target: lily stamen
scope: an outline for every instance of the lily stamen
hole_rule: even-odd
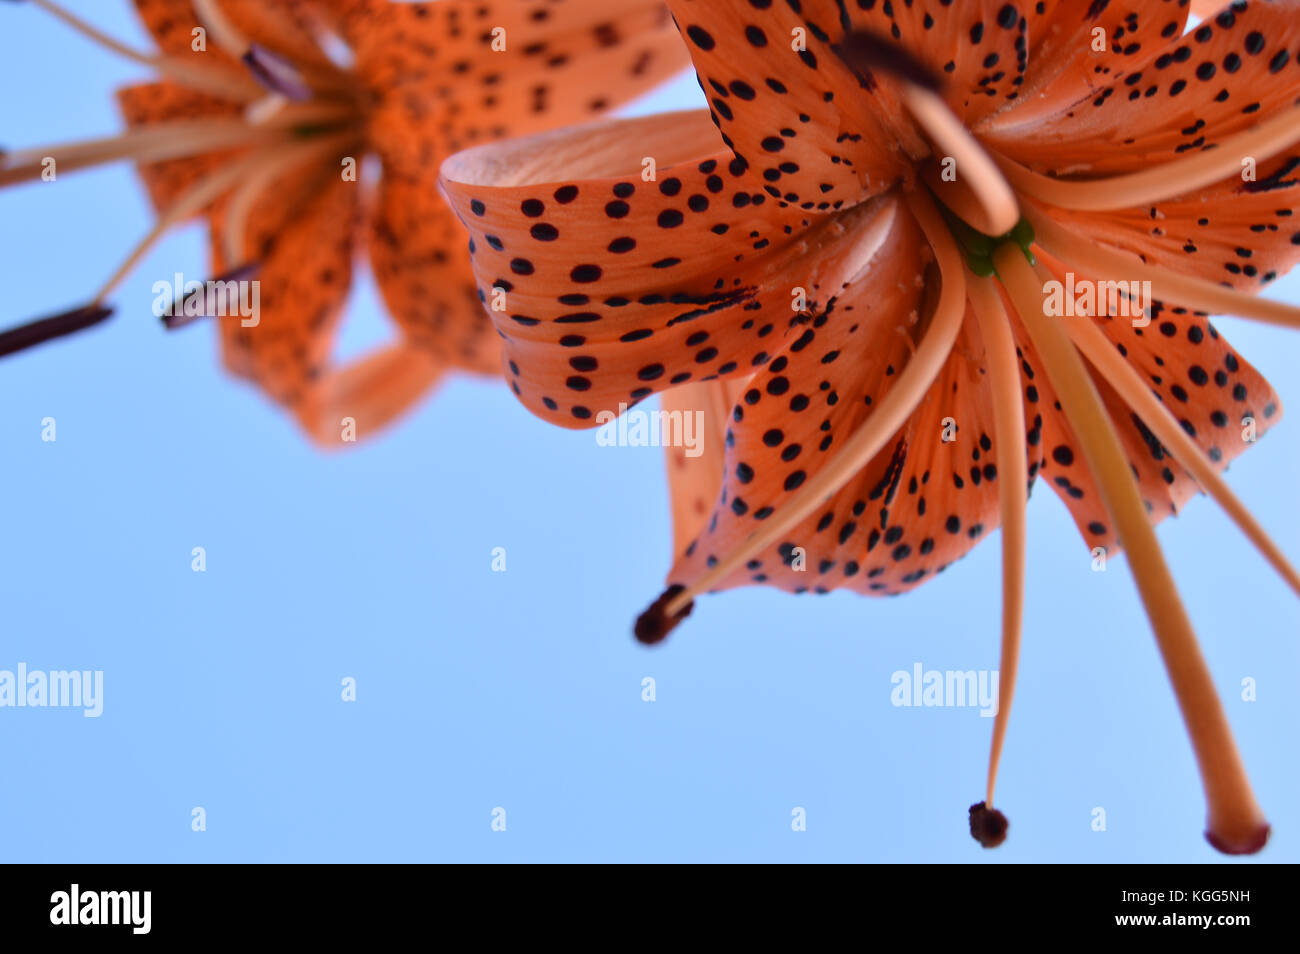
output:
[[[159,217],[154,227],[130,252],[122,263],[94,296],[89,304],[51,318],[42,318],[0,333],[0,355],[4,355],[81,330],[108,317],[113,312],[103,301],[134,266],[170,229],[197,213],[227,191],[237,182],[269,157],[268,152],[260,152],[223,167],[204,178],[176,200]]]
[[[222,250],[228,262],[243,262],[248,256],[246,237],[248,218],[257,202],[275,181],[294,169],[316,160],[324,153],[339,150],[352,138],[352,134],[344,132],[331,137],[290,146],[262,162],[233,192],[227,205],[221,236]]]
[[[233,58],[243,63],[257,82],[265,88],[295,101],[304,101],[311,98],[314,87],[338,89],[347,87],[346,82],[340,82],[341,72],[336,69],[331,73],[305,67],[299,68],[269,50],[249,40],[224,13],[218,0],[192,0],[195,13],[218,45]]]
[[[999,289],[991,280],[976,280],[969,283],[969,296],[985,347],[994,409],[994,435],[1002,535],[1002,622],[998,708],[994,723],[989,760],[985,808],[993,809],[996,779],[1014,695],[1022,635],[1028,490],[1028,462],[1025,450],[1025,420],[1019,364],[1016,347]]]
[[[97,45],[127,59],[140,63],[176,82],[191,88],[238,101],[250,99],[258,94],[259,86],[248,77],[220,66],[200,66],[166,55],[154,55],[141,52],[118,40],[50,0],[27,0],[32,4],[50,14]]]
[[[236,148],[275,138],[284,138],[268,127],[255,127],[241,121],[186,121],[130,130],[116,137],[40,147],[10,154],[0,171],[0,188],[39,179],[46,170],[46,159],[56,159],[58,173],[76,171],[118,161],[153,162],[196,155],[229,148]]]
[[[1228,314],[1300,330],[1300,308],[1240,291],[1233,288],[1147,264],[1130,253],[1076,235],[1059,226],[1049,217],[1026,205],[1025,216],[1033,226],[1039,244],[1052,256],[1095,274],[1123,274],[1136,281],[1150,281],[1154,299],[1209,314]]]
[[[0,157],[0,188],[40,178],[46,168],[46,159],[55,158],[59,172],[75,171],[121,160],[148,163],[282,140],[289,141],[294,129],[306,126],[349,122],[356,113],[341,104],[322,101],[287,105],[257,122],[233,119],[180,120],[137,127],[111,137],[26,148]]]
[[[118,268],[93,297],[93,304],[100,304],[150,249],[172,228],[199,212],[270,158],[270,151],[260,151],[242,160],[221,167],[197,183],[178,198],[160,214],[154,226],[130,252]]]
[[[1165,404],[1158,399],[1135,369],[1119,354],[1114,345],[1093,321],[1082,319],[1066,322],[1066,329],[1077,348],[1146,425],[1176,462],[1186,469],[1203,491],[1217,503],[1293,590],[1300,596],[1300,576],[1276,544],[1227,484],[1201,449],[1183,429]]]
[[[88,328],[108,318],[114,312],[111,307],[100,305],[78,307],[68,312],[36,320],[15,328],[0,332],[0,357],[21,351],[41,343]]]
[[[1181,710],[1199,766],[1208,804],[1207,840],[1225,854],[1258,852],[1268,838],[1269,826],[1257,804],[1193,630],[1161,550],[1115,428],[1079,355],[1058,322],[1044,314],[1042,281],[1017,247],[1004,244],[993,254],[998,273],[1028,331],[1082,451],[1123,546]]]
[[[290,168],[309,161],[321,154],[340,149],[353,138],[354,133],[344,132],[277,153],[270,149],[263,149],[242,160],[216,170],[197,183],[160,214],[154,227],[131,252],[119,268],[94,297],[93,302],[98,304],[107,296],[152,246],[173,227],[189,218],[232,189],[236,184],[256,175],[258,171],[274,164]]]
[[[163,324],[169,331],[178,329],[201,319],[214,316],[207,314],[191,314],[186,307],[187,296],[183,294],[174,300],[172,306],[161,319]],[[211,278],[208,284],[213,283],[241,282],[249,280],[259,271],[260,263],[248,262]],[[200,291],[194,295],[202,295]]]
[[[1089,180],[1057,179],[1037,173],[1003,156],[994,155],[995,162],[1017,190],[1036,199],[1061,208],[1084,211],[1107,211],[1143,206],[1190,193],[1241,173],[1243,157],[1252,157],[1260,164],[1300,142],[1300,103],[1270,117],[1251,129],[1228,138],[1214,147],[1129,174]]]

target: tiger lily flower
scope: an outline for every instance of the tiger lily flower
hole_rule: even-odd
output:
[[[220,283],[257,281],[257,320],[226,316],[217,322],[224,364],[291,411],[311,438],[338,447],[343,415],[352,418],[352,433],[371,434],[412,404],[448,369],[500,374],[500,345],[478,302],[459,227],[437,191],[437,167],[443,157],[465,146],[593,117],[651,88],[688,63],[680,40],[659,0],[551,0],[402,3],[385,0],[135,0],[139,15],[158,45],[155,54],[133,50],[51,0],[25,0],[95,43],[148,67],[158,78],[118,90],[127,130],[111,138],[41,146],[0,155],[0,187],[37,180],[53,159],[58,174],[123,159],[135,162],[157,213],[157,223],[85,305],[0,334],[0,356],[93,325],[112,314],[106,299],[148,250],[175,226],[201,215],[209,226],[211,268]],[[352,279],[354,258],[363,245],[398,335],[395,343],[342,368],[331,363],[332,345]],[[163,320],[178,328],[200,308],[176,309]],[[368,156],[378,158],[379,179],[357,172]]]
[[[1093,554],[1126,551],[1198,760],[1208,805],[1207,839],[1224,853],[1252,853],[1269,834],[1152,526],[1202,490],[1218,502],[1297,593],[1300,577],[1218,473],[1281,415],[1270,384],[1228,345],[1205,316],[1231,314],[1297,328],[1300,311],[1256,294],[1299,257],[1300,3],[1232,3],[1188,32],[1186,4],[1141,0],[1129,4],[978,1],[671,2],[711,110],[601,124],[463,152],[443,164],[443,188],[473,235],[480,291],[505,290],[509,307],[490,314],[501,332],[513,390],[534,413],[563,427],[593,426],[661,389],[667,407],[728,407],[713,457],[671,466],[678,550],[667,590],[635,624],[639,640],[661,641],[704,593],[758,582],[796,592],[904,593],[936,575],[1001,525],[1004,578],[1000,696],[984,800],[970,809],[971,834],[988,848],[1004,840],[1008,821],[993,805],[996,774],[1011,705],[1020,642],[1028,487],[1040,477],[1062,498]]]

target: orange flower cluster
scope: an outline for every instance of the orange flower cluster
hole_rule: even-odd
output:
[[[1125,550],[1192,740],[1208,803],[1207,838],[1224,853],[1257,852],[1269,835],[1153,527],[1201,491],[1213,497],[1298,594],[1300,577],[1220,475],[1281,417],[1279,396],[1208,320],[1223,313],[1300,328],[1300,311],[1257,294],[1300,259],[1300,2],[1192,3],[1149,0],[1085,5],[1069,0],[648,0],[398,3],[381,0],[135,0],[159,52],[131,52],[48,0],[29,0],[95,40],[148,63],[160,79],[118,93],[129,128],[121,137],[11,153],[0,162],[0,186],[38,177],[46,155],[71,168],[126,158],[137,163],[159,213],[157,227],[88,305],[0,334],[2,354],[103,320],[112,286],[160,234],[197,214],[210,222],[214,275],[261,282],[259,322],[217,317],[224,362],[294,412],[310,435],[328,445],[343,412],[378,429],[451,369],[496,372],[535,415],[566,428],[603,426],[658,392],[665,416],[700,414],[702,447],[668,447],[675,553],[665,589],[634,625],[643,643],[661,642],[705,593],[758,583],[796,592],[905,593],[941,572],[1000,526],[1003,569],[1002,676],[984,799],[970,809],[971,834],[991,848],[1008,834],[993,791],[1014,690],[1022,617],[1027,494],[1041,480],[1067,505],[1087,546],[1100,560]],[[330,367],[329,344],[363,243],[401,341],[349,368]],[[690,58],[709,110],[589,122],[684,66]],[[377,183],[339,174],[366,156],[378,158]]]

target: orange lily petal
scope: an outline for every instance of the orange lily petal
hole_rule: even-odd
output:
[[[882,91],[883,106],[856,78],[832,47],[845,29],[830,3],[820,8],[825,18],[819,23],[797,12],[800,4],[765,4],[761,10],[739,0],[702,3],[676,0],[670,4],[688,44],[700,81],[725,142],[761,176],[768,194],[811,210],[837,209],[886,190],[907,172],[907,160],[891,147],[899,128],[888,117],[899,113],[896,98]],[[914,148],[921,151],[925,144],[912,132]],[[854,23],[866,14],[853,10]],[[800,82],[789,81],[792,70]]]
[[[735,409],[730,438],[723,481],[706,529],[678,560],[669,575],[670,583],[690,583],[725,554],[733,551],[865,420],[909,357],[922,291],[920,235],[911,218],[901,214],[870,268],[833,299],[770,364],[754,376]],[[843,585],[870,594],[902,591],[961,555],[997,521],[997,491],[991,480],[966,480],[967,460],[983,458],[981,469],[990,462],[991,411],[979,396],[979,369],[971,351],[982,348],[968,321],[943,375],[931,389],[917,414],[858,475],[768,552],[758,554],[717,588],[764,582],[791,591],[826,591]],[[955,418],[954,442],[943,441],[947,417]],[[953,513],[977,516],[952,528]]]
[[[1062,101],[1056,114],[1025,125],[990,131],[986,139],[994,148],[1040,172],[1109,174],[1135,171],[1211,145],[1248,128],[1265,116],[1295,102],[1300,92],[1300,3],[1285,0],[1271,4],[1254,3],[1226,11],[1185,36],[1173,35],[1163,48],[1143,50],[1148,64],[1102,86],[1085,102]]]
[[[380,181],[371,224],[369,254],[375,278],[389,312],[405,336],[440,361],[465,369],[495,374],[502,370],[499,338],[483,308],[464,247],[466,239],[456,218],[434,186],[389,172]]]
[[[673,555],[678,557],[703,529],[723,479],[726,436],[729,416],[747,387],[745,379],[689,383],[661,394],[661,409],[669,415],[699,415],[703,425],[695,457],[686,445],[666,446],[666,460],[673,528]]]
[[[1259,165],[1254,182],[1234,178],[1195,193],[1142,208],[1097,212],[1067,210],[1035,203],[1038,209],[1074,233],[1087,236],[1092,242],[1139,251],[1145,263],[1249,291],[1258,290],[1300,262],[1300,223],[1294,211],[1300,203],[1300,177],[1293,170],[1300,166],[1300,156],[1281,156]]]
[[[309,20],[304,18],[302,0],[221,0],[221,10],[228,20],[252,41],[296,62],[328,67],[331,63],[322,52],[308,28]],[[233,61],[211,37],[204,35],[204,50],[194,50],[195,37],[193,31],[202,25],[195,13],[191,0],[134,0],[139,16],[161,51],[174,55],[189,58],[202,65],[210,65],[213,57],[233,65]],[[307,0],[309,5],[317,0]]]
[[[373,437],[409,410],[433,387],[445,366],[423,348],[404,341],[378,350],[338,369],[330,369],[308,386],[302,399],[295,407],[295,414],[306,432],[322,447],[338,448]]]
[[[379,96],[371,122],[371,135],[385,163],[412,175],[453,151],[485,141],[534,132],[592,118],[648,90],[688,64],[681,42],[660,0],[625,0],[615,6],[601,0],[486,2],[472,4],[394,3],[384,6],[354,38],[357,74]],[[440,73],[446,77],[439,83],[429,78]],[[592,77],[600,77],[598,88],[593,88]]]
[[[809,304],[827,298],[838,289],[836,256],[826,254],[853,227],[823,221],[815,225],[798,209],[777,207],[744,176],[744,165],[698,151],[702,144],[716,145],[716,133],[703,112],[601,123],[461,153],[443,165],[443,189],[473,238],[473,257],[484,302],[504,291],[501,327],[512,381],[525,405],[542,417],[569,427],[594,426],[596,413],[633,403],[665,388],[708,377],[745,375],[768,361],[797,322],[792,306],[801,288]],[[643,154],[657,158],[656,181],[641,179]],[[722,234],[739,238],[741,250],[718,240]]]
[[[1013,105],[979,121],[968,113],[965,118],[983,136],[1005,133],[1013,138],[1043,118],[1057,116],[1098,95],[1105,88],[1147,67],[1171,41],[1183,35],[1188,12],[1185,5],[1157,0],[1121,0],[1091,5],[1084,13],[1077,3],[1064,0],[1051,4],[1034,4],[1034,12],[1029,14],[1029,65]]]
[[[277,401],[292,406],[304,400],[312,381],[326,373],[338,320],[351,282],[354,238],[358,213],[357,184],[344,182],[332,170],[324,176],[305,176],[293,171],[280,177],[251,209],[245,236],[251,259],[259,263],[260,324],[245,328],[238,317],[217,318],[225,363],[229,371],[254,381]],[[242,263],[227,261],[219,241],[213,241],[213,271],[220,274]],[[214,218],[213,237],[219,236],[224,223],[221,211]]]

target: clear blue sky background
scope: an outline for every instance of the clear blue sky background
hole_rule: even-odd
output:
[[[453,380],[396,429],[345,454],[317,454],[262,397],[220,371],[209,327],[166,336],[149,311],[155,279],[204,274],[202,232],[192,226],[156,248],[115,296],[121,313],[103,328],[0,363],[0,669],[103,669],[106,710],[97,721],[70,709],[0,709],[0,861],[578,860],[1208,861],[1220,858],[1202,841],[1203,801],[1188,742],[1124,563],[1096,574],[1061,504],[1042,486],[1030,501],[1029,590],[1021,682],[998,793],[1014,827],[1004,848],[984,853],[966,833],[966,806],[981,798],[990,724],[972,709],[892,707],[890,675],[898,669],[989,669],[998,667],[999,546],[992,538],[941,577],[901,600],[796,596],[754,589],[707,598],[664,648],[648,652],[630,639],[630,621],[659,590],[670,544],[659,450],[597,447],[595,432],[561,432],[531,417],[499,383]],[[1300,652],[1298,603],[1205,498],[1159,530],[1275,834],[1261,861],[1300,861]],[[112,167],[0,193],[0,319],[8,324],[83,301],[151,222],[131,169]],[[74,37],[31,8],[0,8],[0,139],[15,148],[113,131],[112,87],[143,74]],[[1300,557],[1300,521],[1295,504],[1300,426],[1295,411],[1231,469],[1232,484],[1293,556]],[[1224,318],[1220,328],[1295,402],[1300,336]],[[354,354],[389,334],[369,284],[356,292],[341,353]],[[117,34],[144,43],[125,2],[74,4]],[[692,78],[639,106],[644,111],[699,102]],[[1240,701],[1241,678],[1258,680],[1258,702]],[[41,418],[57,418],[57,443],[41,442]],[[192,547],[207,548],[207,573],[191,572]],[[340,680],[357,679],[358,702],[340,701]],[[508,572],[491,572],[490,551],[507,548]],[[206,809],[207,831],[191,832],[192,807]],[[507,832],[490,830],[494,807],[507,809]],[[807,810],[807,832],[791,831],[793,807]],[[657,702],[641,701],[644,676],[657,680]],[[1089,827],[1096,806],[1107,810],[1107,832]],[[1294,277],[1272,294],[1300,301]]]

